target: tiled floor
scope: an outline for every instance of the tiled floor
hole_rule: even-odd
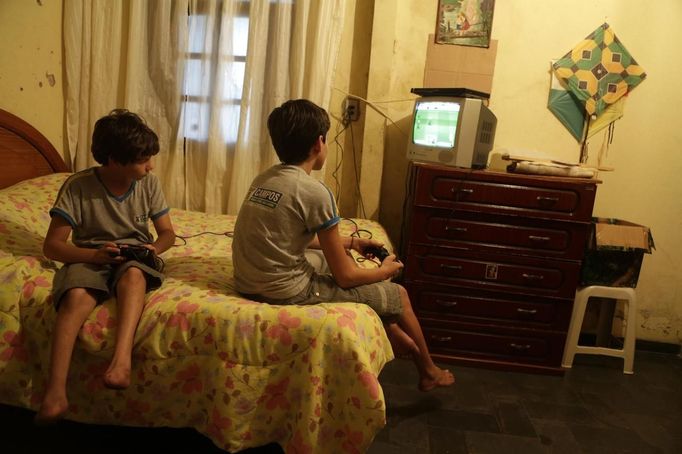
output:
[[[577,453],[682,453],[682,359],[675,355],[637,351],[634,376],[622,373],[622,359],[578,354],[573,367],[562,377],[525,374],[458,367],[449,367],[456,375],[456,386],[424,394],[416,390],[416,386],[406,386],[407,382],[416,383],[416,374],[408,361],[397,360],[388,364],[380,377],[387,400],[387,427],[377,436],[369,454],[398,453],[489,453],[494,454]]]
[[[682,359],[675,355],[637,351],[634,376],[622,374],[622,360],[604,357],[577,355],[573,368],[562,377],[537,375],[448,366],[455,374],[457,382],[454,387],[421,394],[416,388],[417,377],[410,361],[395,360],[388,364],[380,376],[387,400],[387,426],[377,435],[369,454],[451,453],[504,454],[564,453],[568,454],[607,453],[682,453]],[[4,453],[65,452],[76,454],[84,452],[111,453],[117,452],[222,453],[207,439],[189,429],[143,429],[88,426],[66,422],[52,428],[38,429],[31,424],[32,412],[0,406],[0,451]],[[249,450],[243,454],[282,453],[278,447]]]

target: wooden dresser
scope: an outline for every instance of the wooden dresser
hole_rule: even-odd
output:
[[[561,361],[595,198],[597,180],[559,177],[532,176],[413,163],[410,169],[410,192],[401,254],[405,263],[404,281],[433,357],[438,360],[499,368],[562,374]]]

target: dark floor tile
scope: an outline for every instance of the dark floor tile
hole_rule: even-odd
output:
[[[537,438],[520,437],[512,435],[502,434],[486,434],[479,432],[466,432],[465,436],[468,452],[470,454],[545,454],[545,449]]]
[[[536,437],[537,435],[524,407],[515,402],[498,402],[496,409],[496,413],[501,432],[506,434],[527,437]]]
[[[666,417],[662,416],[620,413],[619,416],[628,423],[641,439],[647,443],[659,449],[666,454],[677,454],[682,452],[682,413],[675,418]]]
[[[582,424],[592,420],[593,416],[586,408],[580,405],[569,405],[541,402],[529,402],[524,405],[528,413],[531,418],[553,420],[578,424]]]
[[[446,428],[430,426],[429,429],[429,451],[421,451],[433,454],[468,454],[465,436],[463,432]]]
[[[500,429],[497,420],[493,415],[465,411],[437,410],[427,414],[427,424],[437,427],[448,428],[454,430],[487,432],[492,433],[499,433]]]
[[[367,452],[369,454],[424,454],[424,451],[422,447],[418,448],[411,447],[407,447],[399,445],[392,444],[388,442],[382,441],[375,441],[370,447]]]
[[[417,448],[427,446],[429,439],[428,426],[426,420],[426,416],[422,416],[398,420],[397,418],[389,416],[387,421],[387,425],[384,431],[387,432],[387,441],[392,444],[402,446]]]
[[[547,454],[582,454],[582,450],[569,427],[565,423],[558,421],[554,421],[534,419],[531,421],[536,430],[540,442],[544,447]]]
[[[630,429],[607,427],[600,427],[585,425],[570,425],[571,430],[576,440],[585,454],[605,454],[609,453],[628,454],[663,454],[662,450],[642,440],[636,432]]]

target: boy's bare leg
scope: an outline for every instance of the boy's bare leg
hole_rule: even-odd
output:
[[[58,421],[68,411],[68,402],[66,392],[66,383],[74,346],[78,334],[83,324],[96,306],[96,298],[84,288],[77,288],[69,290],[63,297],[57,314],[53,337],[47,387],[39,410],[35,417],[35,423],[40,424],[47,424]]]
[[[108,387],[114,389],[126,389],[130,384],[131,358],[135,333],[144,307],[144,298],[146,290],[146,282],[143,272],[135,267],[129,267],[117,283],[117,297],[118,319],[115,348],[112,360],[104,376],[104,384]]]
[[[415,355],[419,355],[419,349],[414,341],[408,334],[404,332],[397,323],[385,323],[385,329],[394,352],[397,357],[403,357],[407,356],[411,358]]]
[[[403,313],[400,318],[399,323],[401,329],[413,340],[416,345],[417,349],[412,356],[420,376],[419,389],[423,391],[429,391],[437,387],[449,386],[454,383],[454,377],[450,371],[437,367],[431,357],[422,331],[418,320],[413,310],[406,290],[400,285],[400,291],[401,301],[403,305]]]

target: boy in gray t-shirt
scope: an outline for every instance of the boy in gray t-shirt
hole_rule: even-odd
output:
[[[383,320],[393,347],[410,355],[414,361],[420,376],[419,389],[427,391],[440,386],[450,386],[455,379],[449,371],[438,368],[432,361],[418,321],[412,309],[407,292],[402,286],[388,281],[404,267],[393,254],[387,257],[379,268],[365,269],[357,267],[346,251],[353,248],[361,253],[369,246],[382,246],[377,241],[352,237],[342,238],[338,230],[339,217],[332,194],[324,184],[310,176],[311,170],[321,170],[327,155],[326,135],[330,126],[328,114],[324,110],[306,99],[288,101],[273,110],[268,119],[268,128],[273,145],[282,164],[274,166],[255,178],[238,213],[232,247],[236,290],[251,298],[272,304],[313,304],[332,301],[361,302],[372,307]],[[306,258],[307,248],[322,249],[331,274],[320,273]]]
[[[160,286],[163,279],[161,260],[156,256],[172,246],[175,236],[165,199],[156,176],[150,173],[153,168],[151,158],[159,152],[158,137],[138,115],[124,110],[115,110],[95,123],[92,141],[92,152],[95,160],[102,165],[75,173],[65,181],[50,212],[52,218],[43,246],[45,257],[65,263],[56,273],[53,283],[53,300],[58,310],[53,337],[48,382],[41,406],[36,416],[36,422],[42,424],[59,420],[67,411],[66,382],[75,341],[83,324],[98,303],[112,295],[116,295],[118,310],[116,340],[113,357],[103,378],[105,386],[122,390],[130,385],[131,360],[134,336],[144,305],[145,293]],[[156,242],[149,230],[148,220],[153,222],[157,235]]]

